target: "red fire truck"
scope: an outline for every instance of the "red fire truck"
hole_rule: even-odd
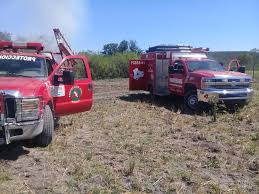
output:
[[[32,139],[39,146],[48,146],[52,140],[54,132],[54,123],[62,116],[90,110],[92,105],[92,94],[93,90],[91,74],[87,58],[84,56],[75,55],[58,29],[54,29],[54,32],[60,52],[59,53],[47,52],[43,50],[44,48],[42,44],[37,42],[17,43],[6,41],[0,41],[0,136],[0,144],[8,144],[14,141]],[[62,61],[57,63],[55,55],[61,55]]]
[[[206,54],[210,50],[206,48],[194,48],[190,46],[180,46],[157,46],[149,48],[146,52],[141,55],[141,59],[137,60],[130,60],[129,71],[129,90],[143,90],[148,91],[152,94],[157,96],[176,95],[183,96],[185,108],[191,111],[196,111],[200,109],[203,102],[207,103],[212,102],[216,103],[220,101],[229,104],[235,104],[242,105],[250,101],[254,90],[251,88],[252,78],[244,73],[244,68],[240,67],[237,72],[225,70],[217,61],[209,59]]]

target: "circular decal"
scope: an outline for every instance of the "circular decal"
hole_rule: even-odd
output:
[[[73,102],[75,102],[79,101],[81,96],[82,96],[82,92],[81,88],[77,87],[72,87],[74,88],[71,88],[69,95],[69,96]]]

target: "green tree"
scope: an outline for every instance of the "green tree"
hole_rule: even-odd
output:
[[[102,53],[106,55],[111,55],[115,54],[118,50],[118,44],[116,43],[108,43],[110,44],[105,44],[103,47],[103,52]]]
[[[118,47],[118,52],[122,53],[128,51],[129,44],[128,41],[124,40],[122,41],[121,41]]]
[[[129,43],[129,49],[132,53],[133,52],[141,53],[141,49],[137,46],[137,42],[134,40],[130,40]]]
[[[252,64],[253,62],[253,57],[249,54],[242,54],[238,56],[238,60],[239,60],[241,65],[248,66]]]

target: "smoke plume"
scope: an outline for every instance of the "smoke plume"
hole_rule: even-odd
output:
[[[3,2],[2,9],[4,9],[4,14],[6,20],[1,19],[0,26],[5,29],[0,29],[1,30],[11,32],[13,35],[12,39],[15,41],[40,41],[44,43],[46,48],[52,50],[56,48],[56,43],[54,39],[53,28],[60,28],[61,31],[65,36],[69,43],[75,41],[78,35],[84,28],[87,23],[87,1],[81,0],[15,0]]]

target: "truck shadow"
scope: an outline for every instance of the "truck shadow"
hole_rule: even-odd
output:
[[[3,160],[13,161],[17,160],[20,156],[29,154],[29,151],[24,149],[24,148],[21,142],[16,142],[18,143],[14,142],[16,143],[12,143],[8,145],[4,145],[0,146],[0,161]]]
[[[131,102],[142,102],[151,104],[158,107],[163,107],[171,111],[176,112],[184,113],[184,103],[183,98],[174,96],[157,97],[146,93],[140,93],[136,94],[131,94],[117,97],[120,99],[124,101]]]
[[[169,110],[174,112],[178,112],[182,114],[195,115],[193,114],[200,115],[212,115],[212,106],[208,105],[203,106],[204,109],[198,112],[193,112],[186,110],[184,110],[184,102],[183,97],[175,96],[155,97],[149,94],[145,93],[138,93],[136,94],[130,94],[117,97],[121,100],[129,102],[141,102],[148,103],[155,106],[159,107],[163,107]],[[220,114],[228,113],[232,114],[239,110],[237,109],[228,108],[221,104],[217,108],[217,113],[222,113]]]

